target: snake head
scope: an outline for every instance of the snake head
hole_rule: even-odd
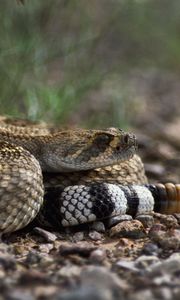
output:
[[[67,172],[83,170],[88,170],[106,166],[116,164],[122,161],[130,159],[136,151],[137,143],[135,135],[127,133],[120,129],[116,128],[110,128],[102,130],[68,130],[56,133],[57,134],[52,135],[48,142],[41,147],[41,156],[39,160],[43,170],[51,172]]]

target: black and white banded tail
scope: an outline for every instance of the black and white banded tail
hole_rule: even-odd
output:
[[[48,188],[46,192],[44,205],[38,217],[39,220],[45,220],[41,223],[49,223],[56,226],[72,226],[108,218],[115,215],[129,214],[133,216],[154,211],[168,214],[180,212],[180,184],[170,184],[172,183],[154,185],[150,184],[146,185],[121,185],[106,183],[95,183],[90,185],[79,185],[69,186],[63,189],[59,187],[52,188]]]

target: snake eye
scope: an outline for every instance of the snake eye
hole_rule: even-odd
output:
[[[100,144],[102,143],[105,144],[103,143],[108,144],[110,141],[109,135],[103,134],[101,134],[97,136],[95,141],[96,141],[97,144],[101,143]]]
[[[129,143],[129,136],[130,135],[126,134],[124,136],[124,143],[127,144]]]

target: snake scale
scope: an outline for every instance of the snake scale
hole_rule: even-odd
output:
[[[115,215],[128,213],[134,216],[138,213],[144,213],[153,211],[169,213],[180,212],[180,185],[171,183],[154,185],[148,184],[142,161],[136,153],[137,145],[136,137],[117,128],[110,128],[103,130],[87,130],[83,129],[61,130],[42,124],[38,125],[27,121],[10,119],[5,117],[0,117],[0,233],[12,232],[24,227],[36,218],[42,224],[51,224],[55,226],[72,226],[107,218]]]

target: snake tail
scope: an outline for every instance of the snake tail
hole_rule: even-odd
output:
[[[138,214],[150,213],[151,211],[169,214],[180,212],[180,184],[171,184],[173,183],[151,185],[153,184],[141,185],[121,185],[106,183],[96,183],[88,185],[79,185],[69,186],[63,189],[61,187],[49,188],[46,191],[44,204],[37,218],[41,221],[41,225],[47,224],[47,222],[54,227],[63,227],[72,226],[108,218],[112,216],[127,214],[134,216]]]

